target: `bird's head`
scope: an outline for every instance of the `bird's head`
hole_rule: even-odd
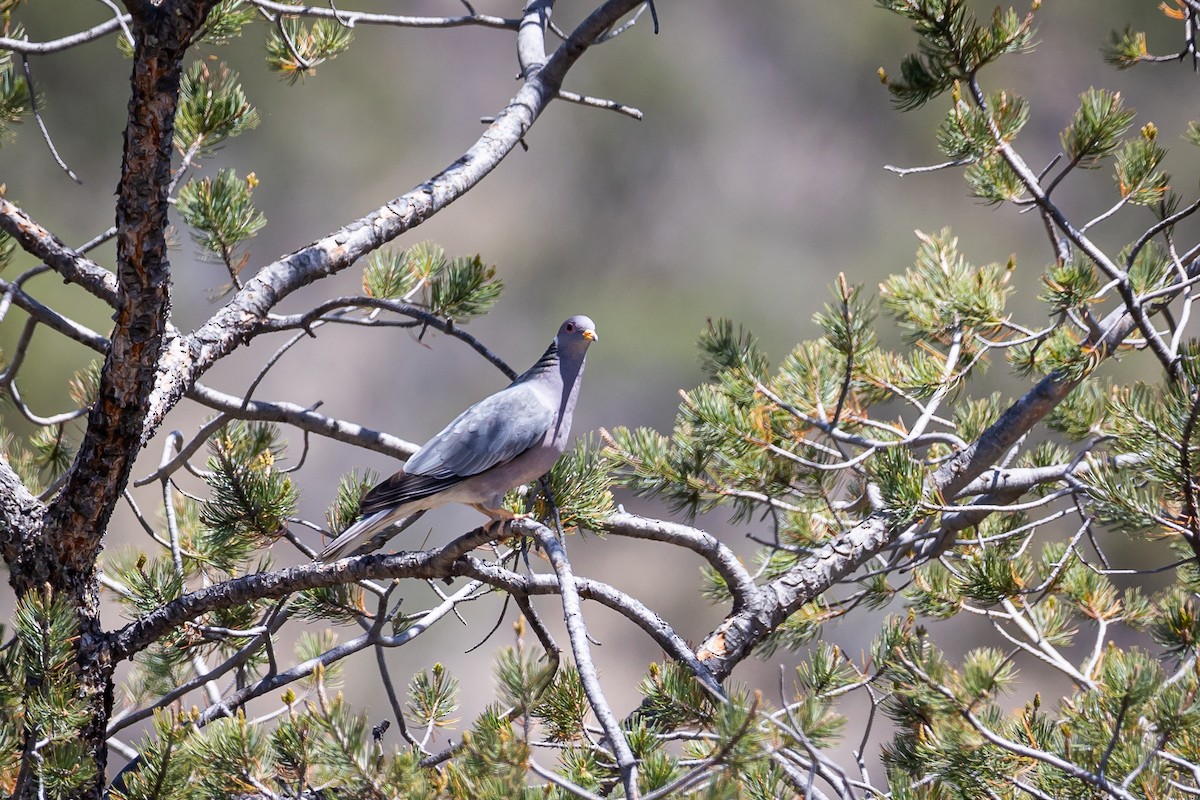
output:
[[[589,317],[582,315],[577,315],[569,318],[562,323],[556,337],[556,341],[560,352],[566,350],[574,350],[585,351],[591,343],[598,340],[595,325]]]

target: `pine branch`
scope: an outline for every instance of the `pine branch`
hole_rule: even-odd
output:
[[[704,531],[681,524],[648,518],[626,513],[622,511],[610,515],[605,522],[604,530],[612,534],[662,542],[687,548],[702,556],[725,581],[733,595],[735,613],[757,590],[752,578],[735,554],[719,540]]]
[[[352,422],[318,413],[311,407],[307,408],[287,401],[268,401],[252,400],[247,402],[243,399],[198,383],[189,390],[187,397],[203,405],[226,414],[235,419],[275,422],[291,425],[299,429],[405,460],[417,450],[417,445],[385,432],[373,430]]]
[[[889,514],[876,512],[832,541],[818,547],[780,577],[754,592],[742,610],[730,614],[697,648],[697,656],[720,681],[761,642],[798,609],[855,572],[870,559],[887,548],[919,546],[922,535],[920,526],[897,527]],[[932,496],[955,497],[1003,456],[1018,440],[1029,432],[1077,386],[1081,379],[1052,372],[1002,414],[976,441],[943,464],[932,476],[929,492]],[[1126,307],[1117,308],[1103,320],[1085,346],[1102,358],[1109,357],[1138,325]],[[939,542],[923,547],[925,554],[936,553],[945,543]],[[1188,277],[1200,270],[1200,264],[1191,264]]]
[[[143,650],[179,626],[204,614],[267,598],[278,598],[306,589],[323,588],[362,580],[382,578],[411,578],[438,579],[453,575],[451,567],[456,560],[469,551],[491,540],[491,533],[482,526],[458,538],[443,547],[428,551],[365,556],[346,559],[329,564],[312,563],[271,572],[254,573],[187,594],[128,624],[108,637],[110,650],[115,660],[124,660]]]

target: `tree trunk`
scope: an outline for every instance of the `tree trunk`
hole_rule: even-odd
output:
[[[127,124],[116,208],[118,297],[111,342],[81,446],[62,488],[46,510],[43,524],[27,531],[18,556],[11,561],[10,583],[18,594],[47,587],[56,595],[69,597],[79,618],[78,658],[80,690],[91,719],[82,732],[97,767],[98,780],[91,797],[102,797],[106,762],[105,730],[112,710],[112,661],[109,643],[100,624],[96,562],[111,514],[127,483],[139,446],[149,397],[154,387],[170,311],[171,287],[166,238],[173,132],[183,60],[215,0],[164,0],[158,5],[130,0],[127,4],[133,17],[131,29],[136,40]],[[34,797],[37,782],[26,782],[21,796]]]

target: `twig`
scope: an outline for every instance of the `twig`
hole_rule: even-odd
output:
[[[163,460],[153,473],[134,481],[134,487],[141,487],[162,479],[173,474],[182,466],[207,442],[214,432],[224,426],[233,417],[223,413],[215,416],[204,424],[188,442],[179,446],[172,458]],[[182,442],[182,433],[178,431],[172,431],[169,436],[177,437]]]
[[[1127,273],[1119,267],[1083,233],[1076,229],[1048,196],[1049,189],[1043,190],[1037,177],[998,129],[997,124],[990,114],[984,115],[999,154],[1014,172],[1038,205],[1073,244],[1080,248],[1105,275],[1115,281],[1126,310],[1169,375],[1179,377],[1181,368],[1147,317],[1142,304],[1134,295]],[[967,83],[973,100],[980,109],[987,112],[988,105],[982,89],[973,76]]]
[[[965,165],[975,162],[974,157],[968,157],[944,162],[938,164],[915,167],[902,168],[891,165],[885,165],[884,169],[897,175],[902,177],[913,174],[918,174],[932,172]]]
[[[559,90],[557,98],[572,103],[585,106],[613,111],[639,121],[643,120],[644,114],[639,109],[611,100],[589,96],[565,90]]]
[[[620,511],[610,515],[605,521],[604,529],[611,534],[658,541],[687,548],[703,557],[724,580],[734,598],[734,609],[746,603],[758,591],[753,579],[737,557],[728,547],[707,532],[680,524],[651,519]]]
[[[53,142],[38,107],[32,72],[27,55],[22,54],[22,65],[32,114],[45,142],[58,166],[67,174],[69,178],[77,184],[83,183],[73,170],[63,160]]]
[[[311,329],[324,322],[335,322],[352,323],[356,321],[347,319],[326,319],[325,315],[337,310],[359,308],[370,308],[390,311],[411,318],[426,328],[431,328],[464,342],[502,372],[510,381],[518,375],[508,364],[474,336],[456,325],[451,319],[440,317],[414,304],[401,300],[365,296],[344,296],[328,300],[302,314],[288,315],[271,315],[259,327],[258,332],[269,332],[301,328],[311,335]]]
[[[383,646],[380,642],[376,642],[374,647],[379,674],[393,712],[393,716],[403,739],[413,748],[418,748],[418,744],[408,730],[403,711],[397,696],[386,661],[386,654]],[[387,594],[379,600],[377,616],[380,623],[386,620]],[[394,588],[396,584],[388,589]]]
[[[528,764],[530,771],[565,791],[570,795],[585,800],[606,800],[606,798],[578,785],[547,768],[542,766],[535,760],[530,757]]]
[[[113,12],[117,21],[129,44],[132,48],[136,46],[136,41],[128,25],[128,21],[122,13],[121,9],[111,0],[98,0]]]

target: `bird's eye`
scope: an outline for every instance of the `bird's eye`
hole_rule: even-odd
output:
[[[573,323],[567,323],[566,328],[567,332],[572,332],[576,329]]]

